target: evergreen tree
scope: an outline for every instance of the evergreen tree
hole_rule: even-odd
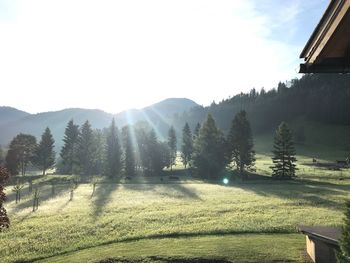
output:
[[[208,114],[207,118],[200,129],[198,136],[195,141],[194,146],[193,162],[193,166],[198,169],[199,176],[204,178],[211,179],[218,178],[220,172],[225,168],[226,164],[226,160],[224,150],[223,152],[225,141],[222,133],[216,126],[216,124],[211,114]]]
[[[119,132],[117,127],[116,127],[114,119],[113,119],[107,133],[106,157],[107,172],[108,176],[113,177],[120,175],[120,174],[122,167],[122,152],[120,143],[119,138]]]
[[[201,126],[200,123],[197,123],[197,124],[195,127],[193,135],[195,137],[193,138],[194,140],[198,137]]]
[[[253,149],[253,141],[251,129],[249,122],[246,117],[246,111],[240,111],[235,117],[232,122],[231,128],[228,137],[228,145],[229,157],[230,161],[233,161],[243,179],[245,179],[246,175],[245,170],[250,169],[254,166],[255,158],[255,153]]]
[[[276,132],[274,140],[274,147],[272,160],[274,165],[271,168],[273,172],[272,175],[274,178],[281,179],[289,179],[295,176],[296,165],[294,163],[297,161],[295,157],[296,154],[292,137],[292,134],[289,128],[285,122],[282,122],[279,126]]]
[[[77,148],[79,164],[80,172],[83,175],[91,175],[93,171],[94,151],[94,136],[93,131],[89,122],[90,121],[87,121],[82,125],[78,139],[78,150]]]
[[[0,144],[0,165],[3,165],[5,161],[5,158],[3,149]]]
[[[101,175],[104,171],[106,147],[106,138],[102,131],[98,129],[97,129],[93,131],[93,144],[92,148],[93,156],[92,173],[94,174]]]
[[[341,251],[337,253],[337,262],[340,263],[350,263],[350,201],[346,201],[346,209],[344,223],[345,223],[343,227],[342,236],[340,240],[340,247]]]
[[[53,167],[55,163],[54,141],[53,137],[49,128],[47,127],[41,137],[41,141],[40,141],[38,146],[35,151],[34,160],[35,165],[39,167],[43,170],[43,175],[45,175],[46,170]]]
[[[37,146],[36,142],[36,138],[34,136],[27,134],[23,134],[21,133],[15,137],[10,143],[6,158],[6,166],[9,172],[14,175],[19,173],[19,169],[23,177],[26,172],[27,167],[33,160],[34,153]]]
[[[168,132],[168,144],[170,151],[170,167],[172,171],[172,166],[176,164],[177,148],[177,141],[176,134],[175,130],[173,126],[171,126]]]
[[[158,142],[157,145],[156,153],[153,164],[154,165],[154,169],[156,173],[157,174],[161,173],[164,167],[169,167],[171,160],[172,156],[171,151],[168,144],[165,142]]]
[[[164,167],[168,167],[170,164],[170,151],[169,147],[167,143],[160,143],[158,140],[154,129],[138,128],[137,131],[137,140],[139,155],[142,167],[145,175],[159,175]]]
[[[77,154],[78,149],[79,127],[79,126],[74,124],[73,120],[70,120],[67,125],[67,126],[65,130],[64,140],[63,138],[64,145],[61,150],[60,155],[62,159],[63,168],[61,172],[63,173],[72,174],[77,171],[78,153]]]
[[[6,209],[4,207],[4,203],[6,200],[6,196],[4,190],[5,184],[9,178],[9,175],[7,171],[4,167],[0,166],[0,233],[4,228],[8,228],[10,224],[9,218],[8,218]]]
[[[151,129],[151,130],[146,138],[147,139],[146,144],[146,154],[149,158],[146,157],[146,161],[148,159],[148,162],[146,167],[149,175],[156,175],[159,171],[157,163],[159,160],[158,141],[156,133],[154,129]]]
[[[140,125],[136,125],[135,127],[134,125],[135,131],[137,145],[136,149],[137,163],[140,168],[141,166],[146,175],[151,168],[150,160],[150,156],[148,154],[148,141],[149,143],[148,136],[148,132],[144,127],[140,127]]]
[[[130,127],[126,126],[122,128],[122,133],[124,152],[124,158],[125,172],[126,176],[134,176],[136,173],[135,158],[135,154],[134,149]]]
[[[186,170],[187,165],[190,163],[193,151],[193,140],[191,131],[189,126],[187,122],[183,128],[182,133],[182,144],[181,151],[182,151],[181,155],[182,161]]]

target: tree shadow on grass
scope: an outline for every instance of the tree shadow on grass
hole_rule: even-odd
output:
[[[161,194],[159,195],[175,198],[187,198],[197,200],[202,200],[195,190],[193,189],[188,188],[186,184],[181,183],[181,181],[171,182],[159,181],[159,183],[155,183],[154,178],[150,179],[151,178],[144,177],[142,183],[131,183],[123,184],[123,186],[127,189],[129,189],[137,191],[156,191],[156,193]],[[161,185],[161,189],[155,189],[160,187]]]
[[[47,201],[52,198],[54,198],[65,193],[68,193],[69,189],[67,188],[69,188],[68,184],[60,184],[55,186],[55,194],[52,194],[52,190],[51,185],[42,185],[38,187],[39,189],[39,204],[43,202]],[[32,193],[29,193],[28,188],[28,187],[24,187],[21,192],[22,200],[17,204],[15,204],[14,211],[22,210],[33,206],[33,200]],[[8,195],[8,201],[15,201],[15,193],[10,194],[12,195]],[[35,188],[33,186],[33,193]],[[68,196],[67,194],[67,198],[69,198]]]
[[[19,217],[21,218],[17,221],[21,223],[31,216],[33,213],[31,210],[30,212],[26,213],[27,214],[21,217]]]
[[[64,208],[68,207],[67,206],[71,201],[71,200],[67,198],[67,201],[63,203],[60,207],[58,207],[56,211],[58,212],[62,212]]]
[[[114,192],[119,188],[119,184],[118,182],[115,182],[111,183],[102,183],[97,185],[94,195],[92,198],[92,211],[93,219],[96,220],[102,213],[104,209],[110,200],[113,193]]]
[[[263,196],[273,196],[288,200],[294,201],[294,206],[305,205],[323,207],[329,208],[335,210],[343,210],[344,205],[341,199],[346,199],[350,190],[350,185],[343,185],[326,182],[300,179],[294,180],[263,180],[250,180],[231,183],[231,186],[237,187],[254,193]]]
[[[196,200],[202,200],[195,190],[193,189],[189,189],[187,185],[185,185],[176,183],[174,184],[166,184],[162,185],[165,189],[165,191],[161,192],[157,192],[160,194],[164,196],[180,198],[186,198]],[[173,194],[171,193],[175,193],[175,195]]]

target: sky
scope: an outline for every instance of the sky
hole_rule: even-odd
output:
[[[328,0],[172,0],[27,0],[0,0],[0,105],[11,106],[32,113],[58,110],[66,108],[93,108],[115,113],[132,108],[140,108],[170,97],[184,97],[192,99],[203,106],[255,88],[259,90],[263,87],[268,90],[276,86],[279,81],[286,81],[301,75],[297,73],[301,61],[299,55],[330,1]]]

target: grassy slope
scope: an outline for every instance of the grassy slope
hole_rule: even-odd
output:
[[[318,169],[309,165],[312,163],[312,159],[315,158],[320,162],[325,163],[333,163],[337,160],[345,160],[346,157],[350,155],[350,126],[344,126],[326,125],[299,120],[289,125],[292,129],[297,130],[301,126],[305,128],[305,135],[306,139],[304,143],[296,143],[297,161],[298,169],[297,173],[300,178],[323,179],[335,179],[341,177],[350,177],[350,171],[345,170],[341,171],[332,171],[324,169]],[[255,137],[255,149],[257,153],[257,158],[256,167],[259,174],[269,175],[271,172],[270,166],[272,165],[271,156],[272,156],[271,151],[273,148],[273,142],[274,132],[263,134]]]
[[[58,189],[55,197],[51,196],[49,186],[42,188],[41,204],[37,212],[31,213],[31,201],[28,195],[18,206],[13,203],[13,193],[9,193],[10,201],[6,206],[12,221],[11,229],[0,235],[0,258],[4,263],[22,259],[28,260],[49,257],[46,262],[58,262],[77,261],[88,258],[92,260],[122,256],[130,258],[158,255],[166,257],[187,257],[224,258],[234,260],[285,260],[302,261],[301,252],[304,246],[304,236],[295,233],[297,224],[314,224],[341,225],[344,199],[350,198],[350,180],[338,181],[339,177],[350,177],[350,171],[330,171],[309,166],[312,156],[324,162],[344,159],[347,153],[350,137],[349,127],[333,127],[308,124],[306,131],[307,142],[303,145],[297,145],[299,176],[303,181],[289,182],[272,182],[268,181],[243,183],[235,181],[228,187],[212,184],[206,184],[189,179],[185,184],[100,184],[96,196],[91,199],[91,185],[84,184],[77,189],[73,201],[69,202],[69,194],[66,188]],[[269,175],[271,162],[270,155],[273,134],[256,137],[257,163],[257,173]],[[248,244],[254,243],[253,251]],[[303,121],[292,125],[303,125]],[[157,183],[159,178],[152,181]]]
[[[290,124],[290,126],[293,130],[297,130],[301,127],[304,127],[305,133],[305,142],[301,144],[296,144],[297,152],[298,155],[306,158],[316,158],[320,160],[325,160],[334,161],[338,159],[342,160],[350,154],[350,126],[325,125],[320,123],[308,122],[302,120],[298,120]],[[274,131],[255,136],[255,148],[257,153],[266,155],[270,155],[273,147],[273,143]]]
[[[95,262],[103,258],[116,258],[132,260],[142,259],[146,260],[156,255],[158,258],[167,260],[176,259],[189,259],[193,258],[200,259],[216,259],[233,260],[256,261],[258,258],[260,262],[264,261],[281,260],[299,261],[303,259],[301,252],[305,245],[305,241],[304,237],[298,234],[275,234],[271,235],[261,234],[244,234],[246,235],[212,236],[156,239],[117,243],[97,247],[46,259],[40,262],[60,263],[71,262],[71,263],[90,262]]]
[[[350,197],[350,183],[346,181],[340,182],[311,182],[305,183],[272,182],[242,184],[237,182],[228,187],[210,184],[110,184],[100,185],[95,197],[91,198],[91,185],[80,185],[75,194],[73,201],[69,202],[69,192],[61,192],[54,198],[50,198],[50,187],[42,191],[42,202],[38,212],[31,213],[31,200],[23,200],[18,206],[12,201],[7,205],[12,221],[12,228],[0,236],[0,256],[4,262],[22,259],[35,259],[121,241],[129,241],[149,238],[174,237],[189,237],[244,233],[295,233],[298,223],[336,225],[341,223],[343,204],[344,200]],[[171,246],[169,254],[176,248]],[[298,250],[290,254],[293,258]],[[220,257],[219,249],[216,256]],[[258,253],[255,259],[260,259]]]

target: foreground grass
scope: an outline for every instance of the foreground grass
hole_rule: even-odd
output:
[[[39,262],[61,263],[70,262],[74,263],[87,262],[95,262],[102,259],[112,258],[121,259],[134,260],[151,258],[156,255],[158,260],[165,259],[164,261],[171,259],[189,260],[193,258],[200,259],[221,259],[229,261],[234,261],[238,259],[242,261],[256,261],[258,258],[260,262],[283,261],[289,261],[302,262],[304,259],[302,252],[305,245],[305,240],[303,236],[298,234],[272,234],[268,235],[258,234],[249,234],[245,235],[234,235],[212,236],[190,237],[180,238],[152,239],[117,243],[108,245],[100,246],[71,253],[61,256],[49,258]]]
[[[75,257],[96,255],[99,260],[110,254],[113,249],[120,252],[113,255],[136,257],[152,255],[186,256],[220,257],[225,243],[232,244],[232,249],[224,256],[232,260],[258,260],[271,258],[300,261],[302,235],[295,234],[297,224],[309,224],[338,225],[342,223],[344,201],[350,197],[350,181],[320,181],[303,180],[294,182],[263,181],[242,183],[235,180],[230,186],[202,183],[196,183],[140,184],[99,184],[95,196],[91,197],[92,187],[88,184],[79,185],[75,192],[73,201],[69,201],[69,193],[65,185],[56,189],[56,195],[52,197],[50,185],[41,188],[41,203],[38,211],[31,212],[31,200],[28,195],[17,206],[13,200],[13,193],[9,194],[10,200],[6,207],[12,220],[11,228],[0,235],[0,254],[1,262],[12,262],[18,260],[34,260],[69,255],[74,259],[73,252],[85,249]],[[157,239],[169,244],[167,252],[153,247]],[[178,241],[180,249],[188,241],[191,245],[181,254],[177,246],[170,244]],[[132,249],[135,245],[149,247],[143,255],[138,249]],[[293,252],[284,252],[283,245],[287,246],[292,241]],[[266,242],[273,245],[278,239],[281,246],[267,248]],[[253,235],[267,233],[279,234],[275,236]],[[200,242],[198,250],[194,249],[196,240]],[[253,246],[247,246],[250,237]],[[237,239],[237,234],[250,234],[246,236],[242,235]],[[101,254],[95,254],[101,250]]]

